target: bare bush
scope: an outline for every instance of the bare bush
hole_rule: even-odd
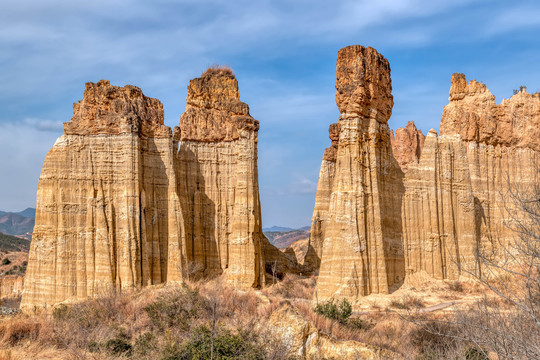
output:
[[[234,73],[232,69],[228,66],[215,64],[208,68],[202,75],[202,77],[216,75],[223,75],[234,76]]]

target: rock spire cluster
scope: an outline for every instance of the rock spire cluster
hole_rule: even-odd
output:
[[[74,117],[64,125],[64,132],[47,155],[38,185],[36,221],[21,308],[46,307],[60,302],[78,300],[112,291],[182,280],[187,277],[224,275],[227,280],[241,286],[260,286],[264,284],[264,263],[261,248],[262,234],[257,169],[257,134],[259,123],[250,116],[248,106],[240,101],[237,81],[232,74],[214,72],[191,81],[188,88],[187,108],[174,132],[163,124],[163,106],[158,100],[147,97],[135,86],[116,87],[104,80],[86,85],[83,99],[74,105]]]
[[[267,273],[318,273],[316,299],[343,298],[354,300],[372,293],[390,293],[409,275],[422,271],[436,279],[456,279],[477,267],[476,254],[497,258],[513,237],[505,194],[511,190],[537,186],[540,181],[540,93],[528,94],[524,88],[499,104],[484,84],[467,80],[463,74],[452,74],[448,105],[443,110],[439,135],[432,129],[426,136],[411,122],[394,132],[388,127],[393,101],[389,62],[373,48],[355,45],[339,50],[336,71],[336,103],[340,113],[338,122],[329,126],[330,147],[325,150],[321,165],[308,247],[304,259],[297,260],[293,250],[279,251],[262,234],[257,162],[259,122],[250,115],[248,105],[240,101],[237,79],[229,69],[214,69],[189,82],[186,108],[173,132],[163,122],[163,106],[159,101],[145,96],[136,86],[117,87],[104,80],[86,85],[83,99],[74,105],[74,117],[64,125],[64,132],[47,155],[38,185],[36,221],[21,305],[23,309],[51,306],[60,302],[75,301],[107,292],[162,283],[219,276],[240,287],[264,287]]]
[[[525,189],[539,184],[540,138],[540,94],[529,94],[523,88],[511,98],[498,104],[485,85],[474,80],[468,82],[463,74],[453,74],[448,103],[444,110],[440,125],[441,136],[432,129],[425,138],[412,121],[394,133],[389,130],[387,124],[393,106],[389,62],[373,49],[352,45],[339,51],[336,76],[336,102],[341,113],[338,124],[330,127],[331,147],[326,150],[322,161],[312,222],[310,246],[320,261],[317,298],[345,297],[353,300],[371,293],[386,293],[408,275],[422,271],[437,279],[455,279],[477,269],[476,255],[480,253],[495,259],[515,235],[507,225],[510,221],[505,194],[512,189]]]

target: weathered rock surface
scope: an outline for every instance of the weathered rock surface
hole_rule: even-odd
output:
[[[24,281],[24,276],[8,275],[0,277],[0,299],[5,298],[17,298],[22,294]]]
[[[328,213],[330,205],[330,198],[332,191],[339,138],[339,123],[329,125],[329,137],[331,141],[331,146],[326,149],[324,153],[318,180],[315,203],[311,224],[310,239],[309,245],[314,249],[305,254],[311,258],[305,260],[312,262],[314,267],[319,268],[322,253],[326,227],[328,222]]]
[[[540,182],[539,166],[540,162],[540,93],[530,95],[523,88],[509,99],[505,99],[499,104],[495,104],[495,98],[485,85],[474,80],[468,82],[463,74],[454,74],[452,78],[448,104],[444,109],[441,121],[441,134],[459,134],[465,142],[475,206],[475,233],[479,248],[486,256],[496,256],[500,246],[505,244],[516,235],[508,226],[510,220],[507,207],[512,206],[508,193],[509,189],[523,191]]]
[[[269,320],[270,331],[274,332],[278,336],[284,339],[284,343],[288,344],[288,356],[292,358],[307,359],[371,359],[390,359],[397,358],[397,355],[387,350],[377,349],[356,341],[344,341],[336,340],[318,331],[314,324],[305,320],[297,310],[289,304],[284,304],[281,309],[274,312]]]
[[[413,121],[409,121],[405,128],[398,128],[395,132],[391,131],[392,135],[391,137],[393,154],[403,171],[406,172],[410,163],[418,163],[421,155],[424,144],[425,138],[421,130],[417,129]]]
[[[163,108],[159,101],[148,98],[135,86],[116,87],[103,80],[95,84],[87,83],[83,100],[74,105],[74,116],[70,122],[65,124],[65,134],[59,138],[47,155],[38,184],[36,219],[21,307],[49,306],[62,301],[78,300],[116,290],[158,283],[181,277],[181,271],[167,273],[168,258],[174,254],[169,245],[181,242],[182,230],[181,213],[176,187],[172,146],[172,134],[169,128],[163,125]],[[182,262],[174,265],[181,270]]]
[[[540,93],[528,94],[524,88],[509,99],[505,99],[499,104],[495,104],[495,98],[483,83],[479,83],[475,80],[468,82],[463,74],[456,73],[452,75],[449,97],[449,104],[445,106],[441,120],[440,131],[441,135],[461,134],[463,141],[495,146],[503,146],[517,148],[526,148],[540,152]]]
[[[65,134],[59,138],[46,157],[38,187],[36,220],[22,302],[22,309],[50,306],[63,301],[74,301],[116,290],[182,280],[187,277],[224,275],[229,281],[242,286],[259,286],[264,284],[264,263],[261,245],[262,234],[257,169],[257,138],[258,122],[250,117],[247,105],[239,101],[237,82],[233,75],[209,74],[190,82],[187,108],[174,135],[163,123],[163,107],[159,101],[144,96],[141,90],[133,86],[117,87],[104,80],[86,85],[84,97],[74,108],[74,116],[65,126]]]
[[[264,284],[264,263],[262,251],[262,229],[258,182],[257,157],[257,138],[259,122],[250,116],[248,105],[240,101],[237,81],[232,74],[213,73],[191,80],[188,87],[187,106],[181,117],[179,128],[175,129],[175,138],[179,139],[176,166],[179,181],[178,186],[183,212],[190,215],[183,218],[186,235],[186,253],[190,272],[210,276],[223,273],[228,280],[241,286],[259,286]]]
[[[391,92],[390,67],[388,61],[374,49],[360,46],[349,46],[339,51],[337,63],[336,102],[340,111],[338,147],[323,246],[321,263],[317,287],[318,298],[345,297],[352,299],[372,293],[387,293],[393,284],[402,280],[404,273],[403,249],[401,243],[401,198],[403,193],[402,172],[392,153],[390,131],[387,122],[391,114],[393,103]]]
[[[406,274],[412,274],[423,270],[431,276],[438,279],[457,279],[462,271],[462,266],[474,267],[474,252],[477,245],[475,239],[475,208],[470,177],[466,147],[459,135],[449,136],[439,136],[431,129],[426,139],[420,163],[410,163],[404,182],[406,191],[403,200],[403,235],[406,270]]]

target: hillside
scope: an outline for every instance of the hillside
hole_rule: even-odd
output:
[[[273,245],[281,249],[289,247],[293,243],[299,240],[309,238],[310,231],[304,228],[299,229],[285,232],[271,231],[264,232],[264,234]]]
[[[13,252],[28,252],[30,245],[30,241],[26,239],[20,238],[2,233],[0,233],[0,253]]]

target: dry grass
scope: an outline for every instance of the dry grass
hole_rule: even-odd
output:
[[[462,358],[470,345],[458,341],[448,340],[445,334],[452,333],[455,329],[429,320],[437,320],[436,315],[424,314],[423,322],[416,323],[394,311],[374,311],[367,314],[353,315],[345,322],[327,318],[314,312],[312,299],[315,279],[287,275],[283,281],[260,292],[254,290],[240,291],[218,279],[207,282],[193,282],[182,285],[157,286],[120,294],[105,294],[101,297],[70,305],[59,305],[52,314],[19,315],[14,317],[0,319],[0,360],[33,358],[46,359],[155,359],[180,358],[180,353],[194,344],[192,337],[214,327],[216,334],[232,341],[240,341],[244,336],[250,348],[264,353],[263,359],[282,359],[287,345],[284,340],[268,330],[268,321],[275,312],[287,303],[296,308],[303,318],[310,322],[320,331],[337,340],[354,340],[376,347],[393,351],[408,359]],[[398,300],[401,307],[414,308],[421,305],[420,299],[413,296],[405,296]],[[499,304],[487,302],[491,307]]]
[[[287,299],[299,299],[312,300],[316,284],[316,276],[304,277],[292,274],[285,274],[283,280],[274,285],[268,287],[263,290],[263,294],[269,297],[277,297]]]
[[[228,66],[215,64],[215,65],[210,66],[206,71],[202,73],[201,77],[216,75],[223,75],[234,76],[234,73],[232,69]]]

